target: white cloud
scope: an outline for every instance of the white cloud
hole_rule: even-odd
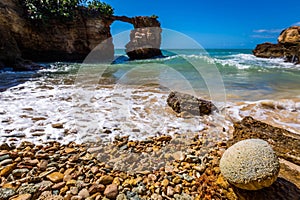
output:
[[[268,34],[273,33],[279,33],[284,29],[257,29],[259,30],[255,30],[252,32],[259,33],[270,33]]]
[[[268,39],[273,38],[271,39],[275,38],[279,37],[276,35],[276,36],[274,35],[270,35],[266,34],[267,35],[261,34],[262,35],[256,34],[250,36],[253,38]]]
[[[253,30],[254,35],[251,35],[252,38],[269,39],[276,39],[282,31],[284,29],[256,29],[258,30]]]

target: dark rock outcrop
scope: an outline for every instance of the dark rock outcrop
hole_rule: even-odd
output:
[[[262,139],[268,142],[272,147],[278,156],[298,165],[300,165],[300,134],[295,134],[284,129],[272,126],[263,122],[256,120],[251,117],[245,117],[242,121],[234,124],[234,128],[233,137],[227,144],[231,145],[237,142],[245,139],[258,138]]]
[[[171,92],[168,97],[167,101],[168,105],[176,112],[179,113],[186,112],[196,116],[199,116],[211,114],[211,112],[217,109],[215,105],[211,102],[206,100],[200,99],[188,94],[185,94],[177,92]]]
[[[258,57],[267,58],[279,58],[284,57],[284,47],[280,44],[274,44],[270,43],[266,42],[268,43],[258,44],[255,49],[256,50],[253,50],[254,55]]]
[[[253,54],[258,57],[267,58],[276,58],[280,57],[285,59],[288,62],[292,62],[298,64],[300,63],[300,26],[293,26],[283,31],[282,32],[278,38],[278,44],[266,43],[261,44],[257,45],[255,49],[253,50]]]

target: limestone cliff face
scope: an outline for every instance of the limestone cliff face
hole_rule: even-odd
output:
[[[35,25],[27,19],[23,17],[23,10],[18,0],[0,0],[0,35],[1,39],[0,46],[0,68],[4,65],[13,67],[14,69],[21,70],[31,69],[33,67],[25,66],[23,58],[37,62],[66,61],[78,61],[83,60],[90,51],[95,48],[98,44],[102,43],[100,57],[107,59],[113,59],[113,46],[111,38],[110,28],[111,20],[104,20],[99,17],[93,17],[79,13],[77,17],[72,21],[63,22],[57,21],[49,21],[49,23],[41,25]]]
[[[261,44],[257,45],[255,49],[253,51],[254,55],[258,57],[269,58],[273,58],[280,57],[285,58],[286,61],[291,62],[298,64],[300,63],[300,26],[293,26],[288,28],[283,31],[282,32],[278,38],[278,44],[266,43]]]

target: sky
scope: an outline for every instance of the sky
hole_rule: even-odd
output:
[[[160,17],[157,19],[160,21],[163,29],[175,31],[187,36],[194,40],[206,49],[211,48],[224,48],[253,49],[258,43],[269,42],[276,43],[277,38],[282,30],[293,25],[300,25],[300,1],[296,0],[288,0],[282,1],[274,0],[253,0],[249,1],[225,0],[187,0],[183,1],[173,0],[102,0],[111,5],[115,10],[115,15],[125,15],[130,17],[137,16],[150,16],[154,14]],[[114,22],[112,26],[112,34],[114,35],[132,29],[132,25],[121,22]],[[173,41],[180,46],[180,40],[176,39]]]

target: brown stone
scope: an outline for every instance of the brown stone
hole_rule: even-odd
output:
[[[30,200],[32,196],[31,194],[21,194],[16,197],[14,198],[9,199],[12,200]]]
[[[80,191],[79,190],[78,196],[79,196],[83,199],[84,199],[90,196],[89,191],[85,188],[83,189]]]
[[[58,189],[59,190],[67,184],[64,182],[59,182],[61,183],[57,183],[52,186],[52,189],[57,190]]]
[[[162,186],[167,187],[169,183],[168,179],[164,179],[161,183]]]
[[[118,193],[118,186],[115,184],[111,184],[107,186],[104,192],[104,194],[107,198],[111,199],[115,199],[117,197]]]
[[[56,123],[51,125],[53,126],[51,127],[59,129],[63,128],[63,124],[61,123]]]
[[[99,172],[99,168],[97,166],[93,166],[91,167],[91,171],[93,174],[97,174]]]
[[[170,186],[168,186],[167,189],[167,196],[173,196],[174,194],[174,188]]]
[[[69,154],[70,153],[76,152],[77,151],[73,148],[66,148],[64,149],[65,153]]]
[[[69,187],[68,186],[64,186],[64,187],[60,189],[60,193],[58,194],[62,195],[66,194],[66,193],[69,189]]]
[[[36,159],[33,159],[32,161],[31,159],[29,160],[24,161],[25,166],[26,165],[35,166],[40,162]]]
[[[103,175],[105,176],[101,176],[99,182],[100,184],[107,185],[112,183],[114,179],[113,177],[108,175]]]
[[[47,160],[40,160],[40,162],[36,165],[41,169],[39,170],[43,171],[47,168],[48,162]]]
[[[67,181],[66,184],[68,186],[75,186],[77,182],[77,181],[72,179],[72,180]]]
[[[182,151],[178,151],[176,152],[172,154],[174,155],[172,155],[175,160],[179,161],[183,161],[185,159],[185,155]]]
[[[0,173],[0,177],[3,177],[1,176],[6,177],[7,176],[16,168],[17,164],[18,163],[15,163],[8,165],[1,170]]]
[[[105,186],[101,184],[93,184],[89,189],[89,193],[92,194],[100,192],[103,192],[105,190]]]
[[[48,175],[47,174],[47,178],[51,181],[55,183],[61,182],[63,180],[64,176],[62,173],[58,172],[54,172],[52,173]]]

